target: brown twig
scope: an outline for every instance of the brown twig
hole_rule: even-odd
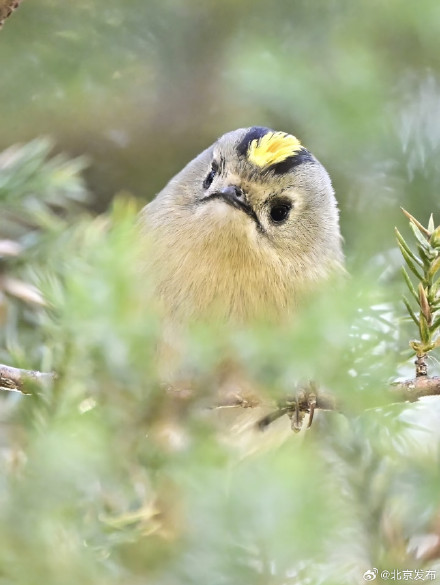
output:
[[[0,28],[3,26],[4,22],[18,7],[22,0],[0,0]]]
[[[313,403],[313,411],[317,409],[344,412],[344,408],[330,392],[314,389],[313,394],[306,392],[299,392],[294,398],[284,400],[277,409],[259,421],[258,426],[264,428],[283,415],[290,416],[293,412],[311,413],[311,395]],[[415,402],[419,399],[426,396],[440,396],[440,377],[419,376],[421,377],[391,384],[388,388],[389,402],[391,404],[404,401]],[[0,391],[16,391],[24,394],[28,394],[29,383],[41,384],[56,380],[56,373],[21,369],[0,364]],[[250,407],[259,406],[258,402],[250,404],[237,397],[232,400],[217,404],[216,408],[235,407]]]
[[[440,377],[419,376],[414,379],[408,380],[401,382],[395,383],[390,386],[390,394],[401,401],[407,401],[414,402],[423,397],[440,395]]]
[[[56,373],[48,373],[30,370],[16,368],[0,364],[0,391],[17,391],[24,394],[28,394],[27,389],[29,387],[29,383],[44,383],[49,381],[53,381],[56,377]]]
[[[313,414],[316,409],[337,411],[343,414],[347,414],[343,405],[337,401],[335,397],[327,391],[323,392],[318,392],[316,388],[313,393],[305,392],[300,392],[290,400],[285,400],[280,404],[278,409],[270,413],[257,422],[257,426],[262,430],[283,415],[287,415],[292,421],[292,426],[293,430],[300,430],[304,414],[310,414],[308,426],[310,426],[313,418]],[[421,398],[427,396],[440,396],[440,377],[419,376],[414,379],[404,381],[391,384],[387,390],[388,395],[390,399],[388,404],[395,404],[401,402],[415,402]]]

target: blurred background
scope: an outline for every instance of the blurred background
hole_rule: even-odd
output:
[[[242,126],[263,125],[293,133],[322,161],[332,176],[340,204],[348,255],[357,246],[372,246],[376,251],[392,245],[392,231],[387,227],[401,222],[399,204],[423,219],[434,211],[438,193],[439,105],[439,6],[437,0],[425,0],[417,5],[399,0],[363,2],[346,0],[309,2],[300,0],[271,3],[259,0],[223,1],[177,0],[75,1],[34,0],[23,5],[2,31],[0,58],[1,69],[2,147],[42,135],[52,136],[58,150],[88,155],[91,163],[86,175],[97,209],[104,210],[115,193],[125,189],[148,201],[182,166],[224,132]]]
[[[406,570],[410,579],[440,579],[439,407],[435,396],[413,405],[380,405],[388,382],[414,374],[408,342],[419,334],[399,299],[405,286],[398,272],[402,263],[395,242],[394,225],[409,238],[408,223],[399,208],[404,207],[426,225],[431,212],[438,222],[440,127],[440,5],[439,1],[369,0],[239,0],[25,0],[0,31],[1,106],[0,165],[0,363],[57,372],[58,379],[26,396],[2,391],[0,400],[0,585],[112,585],[358,584],[384,570]],[[294,134],[328,168],[338,199],[350,278],[342,289],[321,292],[294,325],[278,330],[258,324],[239,332],[211,330],[209,324],[188,333],[185,367],[198,383],[176,408],[158,374],[155,349],[162,331],[135,266],[139,243],[133,230],[137,212],[187,162],[227,130],[261,124]],[[268,431],[242,441],[211,412],[216,367],[230,354],[272,403],[295,389],[298,380],[317,379],[346,405],[350,416],[320,412],[311,429],[294,436],[287,415],[274,424],[284,439]],[[439,372],[436,356],[429,360],[430,373]]]

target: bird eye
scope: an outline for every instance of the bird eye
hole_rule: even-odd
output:
[[[287,219],[291,208],[291,204],[286,202],[281,203],[277,203],[272,206],[270,210],[270,216],[273,222],[280,223]]]
[[[207,176],[206,177],[203,182],[203,187],[204,189],[208,189],[211,185],[216,174],[218,170],[218,166],[216,162],[214,160],[212,163],[211,169]]]

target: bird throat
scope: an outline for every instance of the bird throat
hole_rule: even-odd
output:
[[[256,241],[261,236],[255,229],[246,236],[256,240],[251,242],[244,239],[242,229],[217,230],[201,233],[195,242],[183,241],[175,242],[174,249],[179,251],[170,258],[167,250],[163,250],[163,257],[156,266],[155,272],[159,275],[159,292],[166,306],[172,309],[173,315],[183,321],[197,318],[208,319],[212,317],[241,322],[271,318],[284,313],[295,302],[295,292],[289,268],[283,264],[277,254],[261,243]]]

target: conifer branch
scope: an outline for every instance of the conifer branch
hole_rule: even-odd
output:
[[[440,278],[438,274],[440,267],[440,226],[435,227],[432,214],[427,229],[408,212],[402,208],[403,213],[409,220],[411,229],[416,241],[417,255],[411,248],[397,229],[395,230],[398,245],[406,264],[418,281],[415,287],[404,267],[402,271],[403,277],[413,300],[417,305],[417,312],[413,310],[408,300],[404,296],[403,301],[409,315],[418,327],[419,339],[410,341],[410,346],[415,351],[416,378],[428,376],[427,357],[430,351],[440,346]],[[428,387],[435,387],[431,383]]]

